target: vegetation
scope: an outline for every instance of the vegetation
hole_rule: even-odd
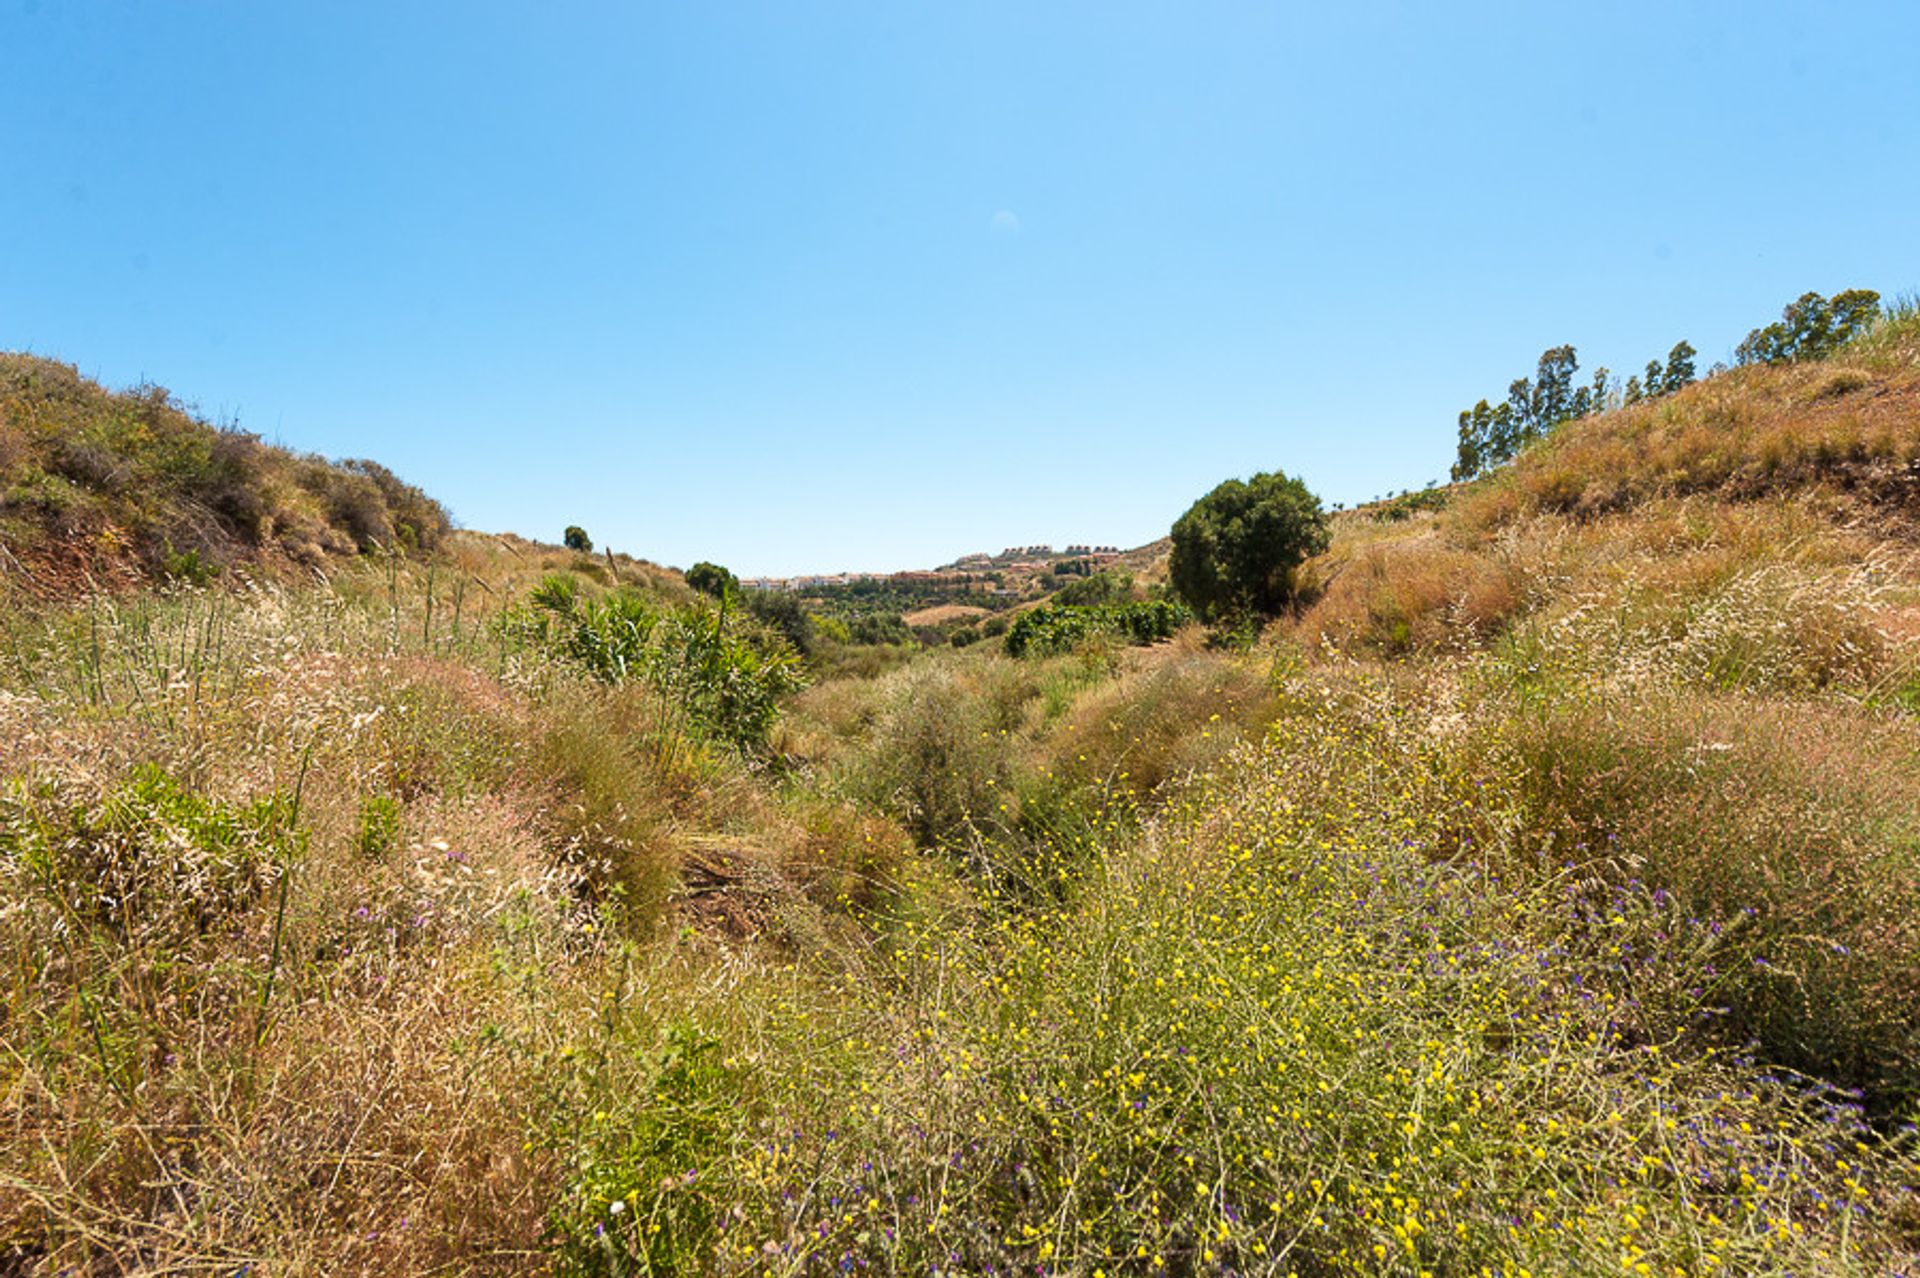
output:
[[[698,592],[720,599],[738,593],[739,583],[733,573],[721,566],[701,560],[688,570],[685,576],[688,585]]]
[[[1152,601],[1079,605],[1054,603],[1020,613],[1006,632],[1005,649],[1010,656],[1019,657],[1032,653],[1058,653],[1070,650],[1078,644],[1096,636],[1114,636],[1133,644],[1148,645],[1171,638],[1181,627],[1192,622],[1194,613],[1177,602],[1161,599]]]
[[[1826,358],[1872,325],[1879,314],[1879,295],[1871,290],[1849,289],[1829,299],[1810,291],[1783,309],[1781,321],[1751,331],[1736,352],[1737,362],[1776,364]]]
[[[1674,393],[1695,381],[1694,348],[1683,339],[1670,350],[1665,362],[1649,361],[1643,375],[1630,376],[1622,389],[1616,387],[1607,368],[1597,369],[1590,385],[1575,387],[1572,379],[1578,368],[1577,353],[1571,344],[1548,349],[1540,356],[1535,377],[1513,381],[1506,401],[1493,407],[1484,399],[1458,416],[1457,458],[1451,474],[1455,481],[1471,479],[1511,460],[1522,449],[1562,423]]]
[[[209,424],[192,415],[164,388],[146,385],[116,394],[84,379],[73,366],[22,354],[0,353],[0,558],[9,591],[49,599],[69,597],[89,581],[96,587],[178,580],[201,584],[233,565],[322,567],[360,553],[429,552],[445,539],[451,524],[444,508],[373,461],[334,462],[264,444],[253,434]]]
[[[683,719],[669,728],[692,729],[749,752],[763,747],[779,698],[803,685],[796,654],[777,631],[729,620],[725,597],[718,606],[696,604],[663,610],[642,593],[622,590],[598,599],[584,598],[574,578],[554,574],[531,593],[531,607],[503,612],[499,627],[510,640],[539,645],[605,683],[646,680]]]
[[[996,645],[858,644],[844,619],[687,584],[651,564],[450,532],[431,558],[342,556],[322,580],[247,570],[0,611],[0,1182],[0,1269],[23,1272],[762,1274],[766,1273],[1888,1275],[1920,1269],[1920,561],[1912,554],[1912,467],[1920,458],[1920,315],[1897,304],[1825,357],[1750,364],[1562,425],[1494,472],[1431,497],[1335,516],[1284,573],[1291,597],[1244,649],[1211,649],[1136,586],[1160,570],[1147,554],[1068,601],[963,621]],[[813,625],[808,681],[786,623]],[[1168,619],[1140,645],[1118,617]]]
[[[1056,605],[1079,606],[1098,606],[1129,602],[1134,598],[1134,581],[1132,575],[1123,569],[1109,569],[1079,577],[1054,593],[1050,601]]]
[[[1277,471],[1255,475],[1250,481],[1227,480],[1198,501],[1173,525],[1169,573],[1174,590],[1202,618],[1211,621],[1233,618],[1275,616],[1293,599],[1297,586],[1293,573],[1308,557],[1323,552],[1328,546],[1327,520],[1319,501],[1301,482]]]
[[[963,604],[997,611],[1013,607],[1017,598],[979,590],[973,583],[905,582],[889,578],[867,578],[840,584],[809,585],[803,592],[803,598],[814,611],[850,622],[865,616],[890,614],[901,615],[930,607],[952,604]]]
[[[570,525],[564,530],[562,543],[567,549],[587,553],[593,551],[593,543],[590,537],[584,529],[577,525]]]
[[[1513,381],[1506,402],[1491,407],[1485,399],[1458,415],[1457,458],[1451,474],[1455,482],[1472,479],[1512,460],[1521,450],[1565,422],[1671,395],[1696,382],[1695,348],[1683,339],[1670,350],[1665,361],[1650,360],[1642,374],[1629,377],[1623,387],[1616,387],[1605,367],[1597,370],[1590,386],[1574,387],[1572,378],[1579,365],[1573,346],[1553,347],[1541,354],[1535,378]],[[1781,321],[1750,332],[1735,352],[1738,364],[1778,364],[1827,358],[1872,327],[1881,314],[1877,292],[1850,288],[1829,299],[1811,291],[1785,307]]]

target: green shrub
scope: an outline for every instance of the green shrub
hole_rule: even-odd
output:
[[[913,642],[913,633],[899,613],[873,613],[856,618],[849,627],[851,641],[857,644],[874,645],[890,645],[907,644]]]
[[[1057,591],[1051,601],[1056,604],[1074,606],[1094,606],[1128,602],[1133,596],[1133,579],[1130,573],[1120,569],[1108,569],[1073,581]]]
[[[1434,486],[1417,492],[1407,492],[1373,506],[1371,517],[1376,522],[1404,522],[1417,513],[1443,510],[1448,504],[1448,491]]]
[[[583,599],[571,577],[550,574],[532,594],[533,609],[510,612],[501,624],[510,637],[548,648],[606,684],[641,679],[681,709],[694,729],[750,752],[763,748],[781,696],[799,689],[805,681],[798,658],[782,636],[748,618],[729,617],[727,607],[699,604],[663,611],[646,597],[625,588],[598,599]]]
[[[1310,556],[1324,552],[1330,541],[1327,519],[1319,501],[1302,482],[1277,471],[1255,475],[1250,481],[1227,480],[1195,503],[1172,527],[1169,569],[1172,585],[1179,595],[1202,619],[1211,621],[1232,615],[1267,617],[1276,616],[1295,596],[1294,571]]]
[[[738,592],[738,581],[732,572],[722,566],[701,560],[685,573],[686,584],[695,591],[719,599]]]
[[[744,600],[749,613],[781,633],[798,653],[804,656],[811,655],[815,641],[814,621],[795,595],[781,591],[752,590],[745,593]]]
[[[1087,639],[1108,635],[1142,646],[1165,640],[1193,620],[1193,613],[1177,602],[1161,599],[1153,601],[1084,607],[1047,605],[1021,613],[1006,631],[1005,648],[1010,656],[1019,657],[1032,653],[1048,655],[1067,651]]]
[[[355,837],[355,849],[366,859],[382,859],[391,853],[398,844],[401,824],[401,806],[397,800],[389,796],[375,795],[363,799],[360,809],[358,826]]]
[[[0,801],[0,850],[21,858],[63,913],[107,929],[123,938],[178,940],[203,933],[253,905],[278,875],[283,859],[298,847],[292,799],[278,792],[250,804],[228,805],[188,788],[157,767],[142,767],[106,797],[97,801],[64,801],[56,792],[17,789]]]
[[[220,572],[219,566],[204,559],[197,548],[175,553],[169,546],[163,558],[163,572],[167,579],[195,586],[208,585]]]
[[[616,1019],[618,1008],[602,1013],[612,1021],[606,1044],[618,1052],[621,1087],[609,1088],[607,1054],[569,1057],[553,1108],[548,1145],[562,1161],[564,1184],[548,1224],[558,1244],[560,1274],[618,1278],[642,1274],[709,1273],[718,1231],[735,1202],[736,1143],[749,1115],[741,1110],[738,1071],[723,1055],[718,1041],[687,1022],[671,1023],[649,1042],[633,1022]]]
[[[577,525],[570,525],[563,532],[563,544],[567,549],[586,553],[593,551],[593,543],[586,530]]]

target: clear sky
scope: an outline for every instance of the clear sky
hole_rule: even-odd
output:
[[[1625,372],[1688,337],[1711,363],[1801,291],[1920,286],[1920,4],[1599,4],[779,3],[0,2],[0,345],[65,359],[112,385],[155,380],[217,417],[303,450],[379,459],[445,501],[465,526],[554,538],[571,522],[618,549],[680,565],[707,557],[747,574],[916,567],[1007,544],[1148,541],[1219,479],[1277,467],[1302,476],[1329,501],[1356,501],[1446,474],[1458,409],[1504,390],[1551,343]]]

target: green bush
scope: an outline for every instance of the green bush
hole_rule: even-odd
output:
[[[253,904],[275,879],[282,859],[297,847],[292,800],[279,792],[247,805],[228,805],[186,787],[157,767],[144,767],[101,801],[64,803],[57,793],[20,790],[0,798],[0,849],[22,857],[38,881],[55,896],[60,912],[105,928],[123,938],[178,940],[205,932]]]
[[[211,582],[220,572],[220,566],[202,557],[198,549],[175,552],[169,547],[165,553],[163,561],[164,576],[169,580],[196,586],[203,586]]]
[[[876,613],[856,618],[849,627],[851,641],[858,644],[875,645],[894,645],[911,643],[914,637],[912,631],[898,613]]]
[[[784,592],[753,590],[745,593],[744,599],[748,612],[782,634],[797,652],[804,656],[812,654],[815,642],[814,621],[795,595]]]
[[[593,548],[593,543],[590,537],[583,528],[577,525],[570,525],[563,532],[563,545],[568,549],[583,552],[591,552]]]
[[[1069,583],[1054,594],[1052,603],[1073,606],[1094,606],[1127,602],[1132,599],[1133,581],[1130,573],[1118,569],[1102,571]]]
[[[1177,593],[1203,620],[1213,621],[1238,616],[1269,617],[1277,615],[1293,598],[1296,587],[1294,572],[1307,558],[1325,551],[1331,536],[1320,500],[1300,481],[1277,471],[1255,475],[1250,481],[1227,480],[1193,505],[1173,526],[1169,576]]]
[[[398,844],[401,824],[401,805],[393,797],[375,794],[362,801],[354,843],[356,850],[367,859],[381,859],[391,853]]]
[[[1005,646],[1009,656],[1066,652],[1084,640],[1099,636],[1114,636],[1140,647],[1164,640],[1193,620],[1193,614],[1178,602],[1164,600],[1085,607],[1046,605],[1020,614],[1006,631]]]
[[[502,625],[510,636],[548,648],[606,684],[641,679],[682,709],[694,729],[749,753],[763,748],[781,696],[799,689],[805,682],[796,654],[781,634],[748,618],[730,617],[725,606],[699,604],[662,611],[641,594],[622,589],[599,599],[583,599],[573,578],[557,574],[548,576],[531,595],[532,609],[510,612]]]
[[[1371,512],[1374,522],[1403,522],[1417,513],[1443,510],[1448,504],[1448,492],[1435,486],[1416,492],[1407,492],[1376,505]]]
[[[686,583],[692,590],[717,598],[724,598],[738,591],[738,582],[733,573],[724,567],[707,561],[695,563],[685,574]]]
[[[617,1009],[609,1009],[609,1043],[618,1047],[618,1067],[626,1087],[608,1090],[603,1054],[569,1057],[552,1112],[550,1147],[563,1161],[564,1185],[548,1223],[558,1243],[560,1274],[619,1278],[643,1274],[709,1273],[717,1234],[738,1190],[728,1173],[737,1168],[735,1143],[747,1118],[740,1108],[741,1081],[716,1040],[685,1021],[670,1024],[649,1041],[642,1027],[617,1018]]]

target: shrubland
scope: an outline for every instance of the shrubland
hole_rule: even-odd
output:
[[[443,507],[375,461],[331,462],[263,443],[253,434],[212,426],[188,413],[165,388],[149,385],[113,394],[81,376],[72,366],[21,354],[0,353],[0,540],[9,555],[8,593],[60,597],[90,583],[94,588],[172,578],[204,583],[227,567],[260,561],[314,567],[367,550],[426,551],[438,546],[451,527]]]
[[[1189,624],[1163,638],[1104,623],[1136,590],[1019,613],[1007,631],[1074,632],[1023,647],[864,645],[826,623],[803,655],[788,625],[646,565],[455,532],[432,557],[360,555],[307,582],[258,575],[10,609],[0,649],[0,949],[11,975],[0,1011],[0,1261],[24,1272],[1253,1274],[1887,1274],[1920,1272],[1920,734],[1911,460],[1920,454],[1920,356],[1911,316],[1896,313],[1820,359],[1749,365],[1557,427],[1490,475],[1395,509],[1340,513],[1266,630],[1223,645]],[[1139,582],[1165,576],[1164,549],[1129,563]]]

